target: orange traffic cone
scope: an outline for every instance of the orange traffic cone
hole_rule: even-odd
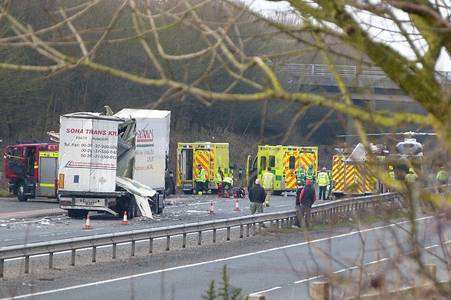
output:
[[[85,224],[83,228],[85,230],[91,230],[92,228],[92,227],[90,223],[90,216],[88,212],[86,219]]]
[[[215,204],[212,200],[210,203],[209,212],[209,214],[215,214]]]
[[[240,211],[238,199],[235,193],[234,195],[234,211]]]
[[[121,222],[122,225],[128,225],[127,211],[124,211],[123,218],[123,220]]]

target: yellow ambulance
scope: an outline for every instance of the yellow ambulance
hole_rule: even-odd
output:
[[[177,156],[176,177],[177,187],[185,193],[192,193],[195,188],[195,181],[198,175],[197,165],[201,165],[206,172],[206,178],[208,182],[208,189],[214,191],[218,188],[215,182],[215,177],[220,168],[226,177],[230,174],[229,157],[229,143],[195,142],[192,143],[178,143],[177,150]]]
[[[296,188],[296,171],[302,166],[306,170],[310,164],[312,165],[316,176],[318,167],[318,147],[289,146],[279,145],[263,145],[258,147],[257,155],[253,158],[248,155],[246,169],[246,184],[248,185],[253,183],[251,181],[258,177],[261,180],[262,175],[266,169],[270,168],[275,175],[274,190],[274,194],[280,194],[284,191],[294,191]]]

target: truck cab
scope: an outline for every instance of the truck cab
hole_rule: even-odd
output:
[[[19,201],[26,201],[33,198],[40,197],[56,198],[56,185],[58,165],[58,144],[48,143],[33,143],[31,144],[19,144],[7,146],[4,150],[4,171],[6,179],[8,180],[9,190],[12,194],[16,195]]]

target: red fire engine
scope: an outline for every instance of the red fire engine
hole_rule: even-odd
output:
[[[9,183],[9,191],[17,196],[19,201],[26,201],[29,199],[37,197],[47,197],[51,198],[56,197],[58,162],[58,144],[50,143],[37,143],[33,144],[19,144],[7,146],[4,151],[4,174]]]

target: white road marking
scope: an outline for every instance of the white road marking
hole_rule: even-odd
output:
[[[322,275],[319,275],[308,278],[307,278],[293,282],[293,284],[298,284],[303,283],[314,280],[319,279],[325,277]],[[358,269],[361,267],[357,266],[353,266],[346,268],[342,269],[332,272],[335,274],[337,274],[352,270]],[[391,259],[390,257],[386,257],[381,259],[369,262],[364,264],[364,266],[368,266],[374,264],[380,263]],[[265,293],[282,288],[282,287],[278,286],[276,287],[257,292],[251,293],[254,294],[261,294]],[[424,249],[430,249],[435,248],[440,246],[442,245],[436,244],[435,244],[424,247]],[[451,243],[451,240],[449,240],[444,242],[444,244],[446,244]]]
[[[250,295],[262,294],[272,291],[282,288],[280,286],[276,286],[278,287],[275,287],[268,289],[256,292],[251,293]]]
[[[316,276],[300,280],[293,282],[296,284],[302,283],[312,280],[321,278],[323,276],[318,276],[320,275]]]
[[[13,299],[22,299],[37,296],[51,294],[71,290],[104,284],[152,275],[172,271],[189,268],[210,264],[222,262],[251,256],[291,248],[334,239],[341,238],[363,233],[401,225],[411,221],[403,221],[397,223],[360,230],[334,236],[293,244],[248,253],[202,262],[179,266],[131,275],[105,280],[82,284],[56,289],[15,296]],[[415,219],[417,222],[434,218],[434,216],[428,216]],[[3,298],[2,300],[6,300],[11,298]]]
[[[367,266],[390,260],[392,258],[390,257],[386,257],[381,259],[369,262],[364,264],[364,266]],[[341,273],[351,270],[358,269],[361,267],[357,266],[353,266],[351,267],[350,267],[338,270],[332,273],[336,274]],[[293,283],[299,283],[309,281],[323,276],[316,276],[311,278],[310,278],[295,282]],[[435,248],[440,246],[442,246],[438,244],[435,244],[424,247],[422,248],[425,249],[430,249]],[[446,244],[451,243],[451,240],[448,240],[443,243]]]

